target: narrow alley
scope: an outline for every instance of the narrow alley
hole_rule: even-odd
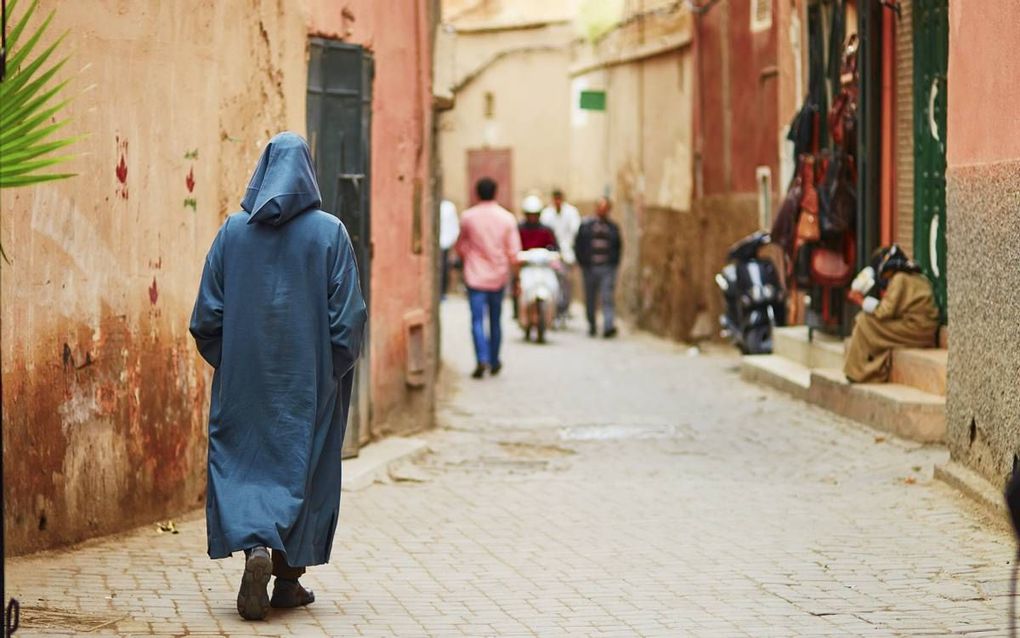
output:
[[[983,518],[970,502],[931,477],[933,464],[945,460],[944,449],[900,441],[739,379],[736,356],[715,347],[698,354],[672,342],[632,332],[615,341],[587,338],[578,322],[543,346],[523,343],[516,327],[507,324],[506,367],[501,376],[477,381],[466,378],[472,364],[465,301],[453,297],[442,305],[445,382],[436,429],[423,435],[430,452],[390,471],[390,479],[345,495],[332,564],[311,569],[305,580],[319,598],[310,608],[272,614],[264,623],[244,623],[233,608],[242,559],[211,561],[205,555],[205,522],[199,511],[177,523],[180,534],[158,534],[152,526],[75,548],[8,560],[8,584],[21,595],[25,636],[99,635],[464,636],[1002,636],[1012,549],[1007,531]]]

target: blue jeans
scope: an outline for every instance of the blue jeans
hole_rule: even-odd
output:
[[[468,288],[468,297],[471,314],[472,332],[477,361],[479,365],[496,366],[500,364],[499,355],[501,336],[501,315],[504,290],[490,291],[479,290]],[[487,310],[489,319],[489,338],[485,335],[484,320]]]
[[[602,265],[593,265],[582,270],[585,290],[586,314],[591,331],[596,330],[596,319],[597,309],[601,305],[603,316],[603,327],[604,331],[612,330],[615,326],[615,301],[614,301],[617,270],[616,266],[606,264]]]

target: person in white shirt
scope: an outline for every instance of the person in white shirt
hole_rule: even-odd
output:
[[[567,316],[572,297],[572,289],[573,271],[576,260],[573,248],[577,234],[581,224],[581,217],[577,208],[566,202],[562,191],[557,189],[552,192],[552,203],[543,210],[540,219],[540,223],[551,228],[556,236],[560,251],[563,267],[559,274],[561,294],[557,310],[558,319],[562,322]]]
[[[448,287],[450,260],[450,251],[455,244],[460,234],[460,225],[456,206],[451,200],[443,199],[440,205],[440,217],[439,240],[441,267],[441,298],[445,298]]]

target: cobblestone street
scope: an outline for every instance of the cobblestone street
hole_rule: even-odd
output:
[[[390,472],[391,480],[344,495],[340,528],[330,565],[311,569],[305,579],[319,599],[309,608],[271,615],[266,622],[244,623],[233,608],[242,559],[208,560],[201,512],[178,522],[179,534],[157,534],[152,527],[73,549],[11,560],[7,570],[8,590],[22,601],[24,635],[70,635],[92,629],[91,635],[476,636],[1004,636],[1012,545],[1007,530],[992,523],[954,491],[931,478],[934,465],[948,458],[944,449],[896,440],[738,379],[736,357],[719,348],[698,355],[677,344],[630,332],[614,341],[588,339],[576,318],[570,332],[553,333],[549,345],[524,344],[515,326],[506,325],[505,368],[501,376],[473,382],[466,303],[455,297],[442,305],[446,388],[436,431],[423,435],[431,452]]]

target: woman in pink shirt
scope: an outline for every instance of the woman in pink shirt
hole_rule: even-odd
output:
[[[460,233],[455,248],[463,262],[463,275],[467,289],[472,321],[472,329],[477,365],[471,377],[481,379],[487,369],[493,375],[498,374],[502,367],[499,355],[501,339],[501,311],[504,292],[512,272],[516,267],[516,256],[521,246],[516,220],[512,214],[495,202],[497,184],[491,178],[482,178],[476,184],[476,192],[481,202],[467,210],[462,214]],[[489,323],[488,337],[483,323],[487,312]]]

